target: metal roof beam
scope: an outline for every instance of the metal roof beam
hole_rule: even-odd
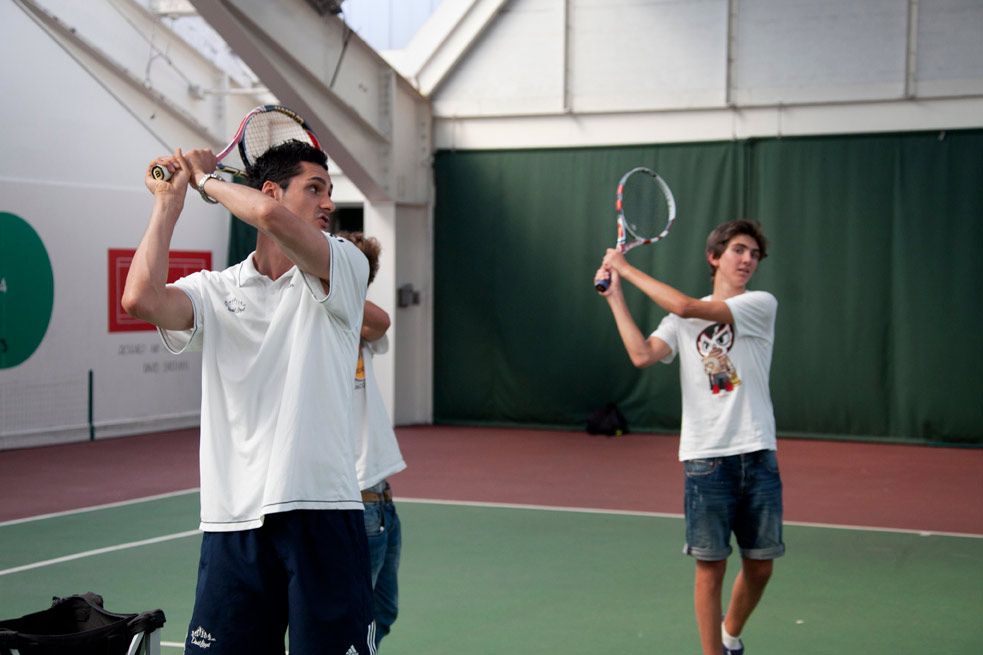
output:
[[[429,101],[421,96],[337,16],[319,14],[306,0],[282,0],[273,4],[265,0],[191,0],[193,5],[283,104],[289,106],[307,119],[331,158],[370,201],[427,202],[429,189],[424,172],[429,172],[431,116]],[[394,115],[397,107],[414,115],[411,130]],[[421,142],[426,142],[426,155],[418,157]],[[408,151],[413,155],[408,159],[399,153]],[[405,170],[407,160],[415,170]]]

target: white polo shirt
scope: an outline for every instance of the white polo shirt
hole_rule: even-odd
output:
[[[683,403],[679,453],[679,461],[727,456],[777,448],[776,427],[769,386],[769,379],[778,302],[773,295],[764,291],[748,291],[725,301],[734,317],[734,325],[728,325],[700,319],[683,319],[674,314],[667,315],[652,335],[664,341],[673,351],[661,361],[669,364],[679,353],[682,396]]]
[[[173,283],[188,295],[194,307],[194,326],[188,331],[158,330],[167,348],[175,354],[188,350],[202,350],[202,399],[200,457],[202,531],[236,531],[260,527],[266,514],[301,509],[363,509],[354,468],[355,455],[351,424],[352,390],[368,275],[368,262],[360,250],[349,241],[324,233],[331,246],[330,291],[326,297],[320,280],[294,267],[275,281],[255,270],[253,255],[222,272],[200,271]]]
[[[406,468],[397,440],[375,377],[373,358],[375,354],[382,354],[388,351],[388,337],[384,335],[380,339],[371,342],[362,340],[359,351],[359,364],[356,369],[352,410],[356,441],[356,472],[360,488],[365,490]]]

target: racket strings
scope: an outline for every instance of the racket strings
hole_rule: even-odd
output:
[[[646,239],[659,236],[666,228],[671,216],[670,203],[663,188],[653,176],[642,170],[629,176],[624,182],[620,190],[619,207],[624,217],[625,228],[637,238]]]
[[[259,157],[273,146],[281,144],[291,140],[297,140],[312,145],[312,141],[307,131],[292,117],[276,111],[267,111],[252,117],[246,125],[242,139],[242,154],[246,164],[252,164]]]

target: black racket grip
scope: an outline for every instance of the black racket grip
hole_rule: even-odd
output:
[[[160,165],[154,165],[151,169],[151,173],[152,177],[156,180],[162,181],[166,181],[170,179],[172,175],[169,170],[165,167]]]
[[[610,279],[603,279],[601,280],[595,281],[595,288],[598,292],[602,293],[606,291],[609,287],[610,283]]]

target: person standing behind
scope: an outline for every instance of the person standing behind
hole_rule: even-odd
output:
[[[786,552],[782,537],[782,487],[776,455],[777,439],[769,385],[777,301],[769,292],[747,290],[748,282],[766,253],[767,241],[758,223],[742,218],[719,226],[707,238],[706,255],[713,285],[712,295],[700,299],[692,298],[631,266],[620,251],[608,249],[594,279],[611,278],[605,296],[633,365],[642,368],[658,362],[669,363],[679,354],[683,404],[679,454],[685,474],[686,553],[696,559],[694,605],[704,655],[740,655],[745,652],[741,637],[745,624],[762,596],[773,571],[773,560]],[[622,279],[634,284],[668,313],[655,332],[646,339],[630,315],[621,286]],[[727,612],[721,621],[723,584],[733,531],[740,549],[743,566],[734,583]]]
[[[398,613],[398,574],[401,546],[401,526],[387,478],[406,468],[376,380],[372,357],[388,351],[387,331],[390,325],[389,314],[368,300],[365,305],[354,390],[352,412],[356,443],[356,470],[365,508],[365,525],[369,546],[372,576],[377,645],[389,633]],[[347,239],[359,247],[369,260],[369,285],[373,281],[379,266],[380,245],[377,239],[358,232],[338,232],[337,236]]]
[[[180,151],[153,161],[173,173],[169,181],[156,181],[148,168],[145,182],[155,199],[149,225],[136,251],[124,291],[123,306],[130,315],[155,324],[169,351],[202,350],[201,483],[201,553],[195,602],[185,648],[186,654],[283,654],[287,628],[292,652],[375,655],[371,583],[361,501],[355,473],[351,416],[352,386],[368,276],[367,259],[353,244],[326,233],[334,203],[324,152],[295,140],[269,150],[247,169],[250,186],[228,183],[213,174],[217,160],[209,150]],[[188,185],[258,229],[256,250],[240,263],[221,272],[201,271],[166,285],[170,241],[183,207]]]

